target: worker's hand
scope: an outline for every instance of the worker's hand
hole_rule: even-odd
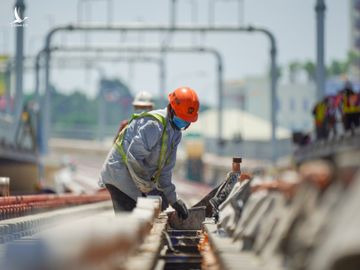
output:
[[[176,211],[179,218],[183,219],[187,219],[188,215],[189,215],[188,210],[184,202],[180,199],[176,201],[172,206]]]

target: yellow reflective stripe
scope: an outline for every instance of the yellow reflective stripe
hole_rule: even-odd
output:
[[[162,115],[154,113],[150,113],[146,112],[142,114],[141,113],[141,117],[145,117],[148,116],[156,118],[165,128],[166,125],[166,121],[165,117],[162,116]]]
[[[344,96],[343,99],[343,112],[346,113],[355,113],[360,112],[360,105],[354,104],[357,102],[353,100],[356,99],[355,95],[351,96],[348,96],[350,97]],[[348,100],[349,97],[349,102]]]
[[[166,132],[167,124],[166,118],[159,114],[154,113],[144,112],[145,113],[137,114],[133,114],[130,120],[124,129],[120,132],[118,137],[116,141],[115,142],[115,146],[117,150],[121,156],[126,165],[127,165],[127,156],[123,148],[123,140],[125,133],[126,130],[128,126],[131,122],[132,120],[137,119],[141,117],[153,117],[163,125],[163,131],[162,135],[161,146],[158,163],[158,168],[153,178],[153,182],[158,182],[163,166],[164,168],[165,162],[165,156],[167,151],[167,147],[168,135]]]
[[[321,103],[317,105],[316,109],[316,113],[315,117],[316,121],[321,122],[325,119],[326,113],[326,105],[323,103]]]
[[[125,132],[126,128],[127,130],[128,125],[127,124],[119,134],[118,138],[116,139],[115,146],[117,150],[121,156],[126,165],[127,163],[127,158],[126,154],[123,149],[122,144]]]

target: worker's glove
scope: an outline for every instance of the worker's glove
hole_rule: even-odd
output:
[[[176,211],[179,218],[183,219],[187,219],[188,215],[189,215],[188,210],[184,202],[180,199],[176,201],[172,206]]]

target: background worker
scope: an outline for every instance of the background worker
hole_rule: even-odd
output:
[[[342,113],[342,117],[344,128],[345,131],[352,130],[352,131],[356,128],[360,126],[360,104],[359,95],[354,92],[353,89],[352,85],[350,82],[346,82],[345,85],[344,89],[342,92],[342,105],[341,109]]]
[[[132,104],[134,108],[134,113],[141,113],[145,111],[150,111],[154,109],[154,106],[152,94],[146,91],[141,91],[136,95],[134,100]]]
[[[173,207],[181,218],[186,219],[188,215],[188,211],[184,202],[178,198],[175,190],[175,186],[172,182],[172,172],[175,164],[177,148],[181,138],[181,132],[189,127],[191,123],[197,121],[199,108],[199,101],[196,92],[192,89],[188,87],[180,87],[168,95],[169,104],[166,108],[143,113],[139,115],[134,115],[125,128],[121,131],[104,164],[100,177],[100,182],[103,182],[110,193],[112,199],[115,212],[124,211],[131,211],[136,205],[136,199],[147,194],[156,192],[164,198],[163,210],[169,204]]]
[[[145,91],[142,91],[137,94],[136,95],[134,100],[132,104],[134,109],[134,113],[139,114],[143,112],[145,112],[150,111],[154,109],[154,105],[152,96],[150,93]],[[122,129],[128,124],[128,120],[127,119],[120,122],[119,128],[116,134],[119,134]],[[115,141],[117,137],[117,135],[116,135],[113,142],[115,143]]]
[[[328,137],[328,133],[327,120],[326,118],[328,109],[328,98],[324,98],[324,99],[315,104],[315,105],[312,112],[313,114],[315,127],[316,129],[316,136],[317,140],[325,139]]]

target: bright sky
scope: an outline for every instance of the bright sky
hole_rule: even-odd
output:
[[[315,59],[315,44],[316,36],[314,4],[316,0],[244,0],[244,17],[240,19],[245,25],[252,24],[265,27],[272,31],[276,37],[279,50],[278,64],[286,65],[293,60]],[[259,34],[210,34],[199,36],[193,36],[189,34],[180,34],[172,39],[174,45],[201,45],[218,49],[224,57],[225,65],[225,79],[240,79],[250,75],[261,75],[267,73],[269,44],[267,39]],[[64,0],[60,1],[38,0],[25,0],[28,24],[25,30],[25,55],[35,55],[43,45],[45,33],[53,26],[77,22],[77,7],[81,6],[83,21],[90,20],[101,23],[106,22],[107,9],[106,0],[79,0]],[[76,88],[85,89],[90,96],[95,96],[99,71],[103,70],[106,76],[111,77],[120,76],[134,91],[147,90],[155,94],[159,92],[159,68],[153,64],[136,63],[131,67],[126,62],[113,63],[97,61],[95,69],[86,72],[83,68],[57,69],[52,70],[52,82],[65,92],[71,92]],[[179,55],[169,54],[167,58],[167,92],[180,85],[188,85],[198,90],[203,100],[215,103],[216,76],[213,56],[188,53]],[[349,45],[349,0],[326,0],[327,7],[326,22],[326,61],[345,58]],[[123,0],[113,2],[112,14],[114,23],[122,23],[138,21],[167,24],[169,20],[169,0]],[[144,35],[115,33],[106,35],[92,34],[87,37],[90,44],[106,44],[114,46],[121,44],[153,45],[163,39],[160,35],[150,34]],[[13,7],[15,0],[0,0],[0,53],[14,53],[14,28],[9,24],[14,20]],[[196,18],[196,23],[203,24],[208,22],[208,0],[179,0],[178,5],[177,21],[181,24],[190,23]],[[238,24],[238,0],[216,0],[215,24]],[[82,44],[85,39],[84,34],[60,34],[53,44]],[[33,71],[29,70],[25,79],[25,90],[33,90],[34,80]],[[197,8],[197,18],[193,17],[191,9],[195,4]]]

